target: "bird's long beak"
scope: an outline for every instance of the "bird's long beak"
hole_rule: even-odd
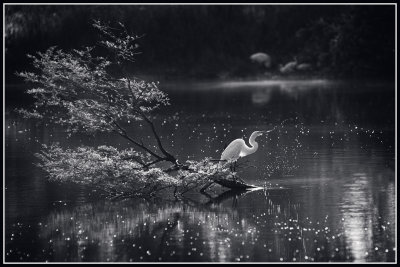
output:
[[[263,134],[265,134],[275,130],[276,128],[275,126],[273,129],[265,131],[262,131]]]

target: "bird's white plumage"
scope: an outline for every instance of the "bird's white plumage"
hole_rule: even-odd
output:
[[[292,61],[294,62],[290,62],[285,65],[280,67],[280,69],[279,69],[281,73],[285,74],[290,73],[294,71],[297,65],[297,61]]]
[[[258,148],[258,144],[255,140],[257,137],[268,131],[256,131],[251,134],[249,141],[250,147],[246,145],[245,141],[242,139],[236,139],[229,144],[222,153],[221,158],[221,160],[225,160],[229,162],[233,162],[238,160],[240,158],[251,154],[256,152]]]
[[[259,64],[263,64],[266,68],[269,68],[271,65],[271,58],[268,54],[260,52],[258,53],[256,53],[250,56],[250,60]]]
[[[233,171],[235,171],[235,162],[240,158],[255,153],[258,149],[258,144],[255,139],[259,136],[265,133],[267,133],[272,131],[276,128],[273,129],[268,131],[256,131],[252,133],[249,139],[249,141],[250,147],[246,145],[245,141],[242,139],[236,139],[229,144],[224,150],[221,155],[221,161],[226,161],[232,164],[233,162]]]
[[[241,149],[245,146],[246,146],[245,141],[242,139],[236,139],[233,141],[226,147],[221,156],[221,160],[234,161],[238,160],[241,157],[245,156]]]
[[[268,54],[260,52],[253,54],[250,56],[250,58],[252,61],[260,63],[264,63],[266,61],[270,60],[270,56]]]
[[[300,71],[304,71],[311,70],[312,67],[311,64],[305,63],[303,63],[298,65],[297,64],[296,69]]]

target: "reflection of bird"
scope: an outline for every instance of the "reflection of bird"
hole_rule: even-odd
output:
[[[235,170],[235,164],[238,159],[247,156],[256,152],[258,148],[258,144],[255,140],[257,137],[265,133],[267,133],[273,130],[275,129],[270,130],[268,131],[256,131],[252,133],[249,139],[249,144],[250,142],[251,147],[248,147],[243,139],[236,139],[229,144],[222,153],[220,161],[226,161],[230,163],[234,163],[233,168],[231,165],[231,169]]]
[[[271,66],[271,57],[267,54],[260,52],[258,53],[253,54],[250,56],[250,60],[257,63],[265,66],[266,68],[270,68]]]

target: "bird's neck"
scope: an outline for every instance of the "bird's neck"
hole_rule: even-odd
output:
[[[251,147],[247,148],[245,152],[247,156],[248,155],[251,154],[257,151],[258,147],[258,143],[255,140],[257,136],[255,135],[251,135],[249,139],[249,143]]]

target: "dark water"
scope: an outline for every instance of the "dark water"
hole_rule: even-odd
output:
[[[8,90],[8,105],[6,113],[5,247],[5,261],[250,261],[255,262],[284,261],[394,261],[396,256],[395,229],[396,222],[395,151],[395,96],[393,84],[351,83],[318,81],[298,82],[250,82],[179,84],[164,85],[171,99],[171,105],[159,112],[155,118],[165,146],[182,161],[187,159],[218,158],[225,144],[236,138],[248,138],[252,131],[279,127],[266,137],[257,138],[260,148],[256,153],[242,160],[239,171],[240,178],[262,187],[257,190],[245,192],[225,192],[215,187],[208,191],[209,197],[196,193],[187,193],[181,201],[175,201],[167,192],[150,201],[145,199],[106,200],[95,197],[88,189],[73,185],[61,185],[47,182],[45,174],[32,164],[37,162],[33,154],[39,150],[41,143],[59,142],[65,147],[106,144],[123,147],[129,144],[113,135],[99,135],[94,138],[80,135],[69,137],[59,127],[19,119],[11,111],[19,99]],[[130,130],[133,135],[140,136],[146,144],[152,145],[148,130],[142,125],[131,125]]]

